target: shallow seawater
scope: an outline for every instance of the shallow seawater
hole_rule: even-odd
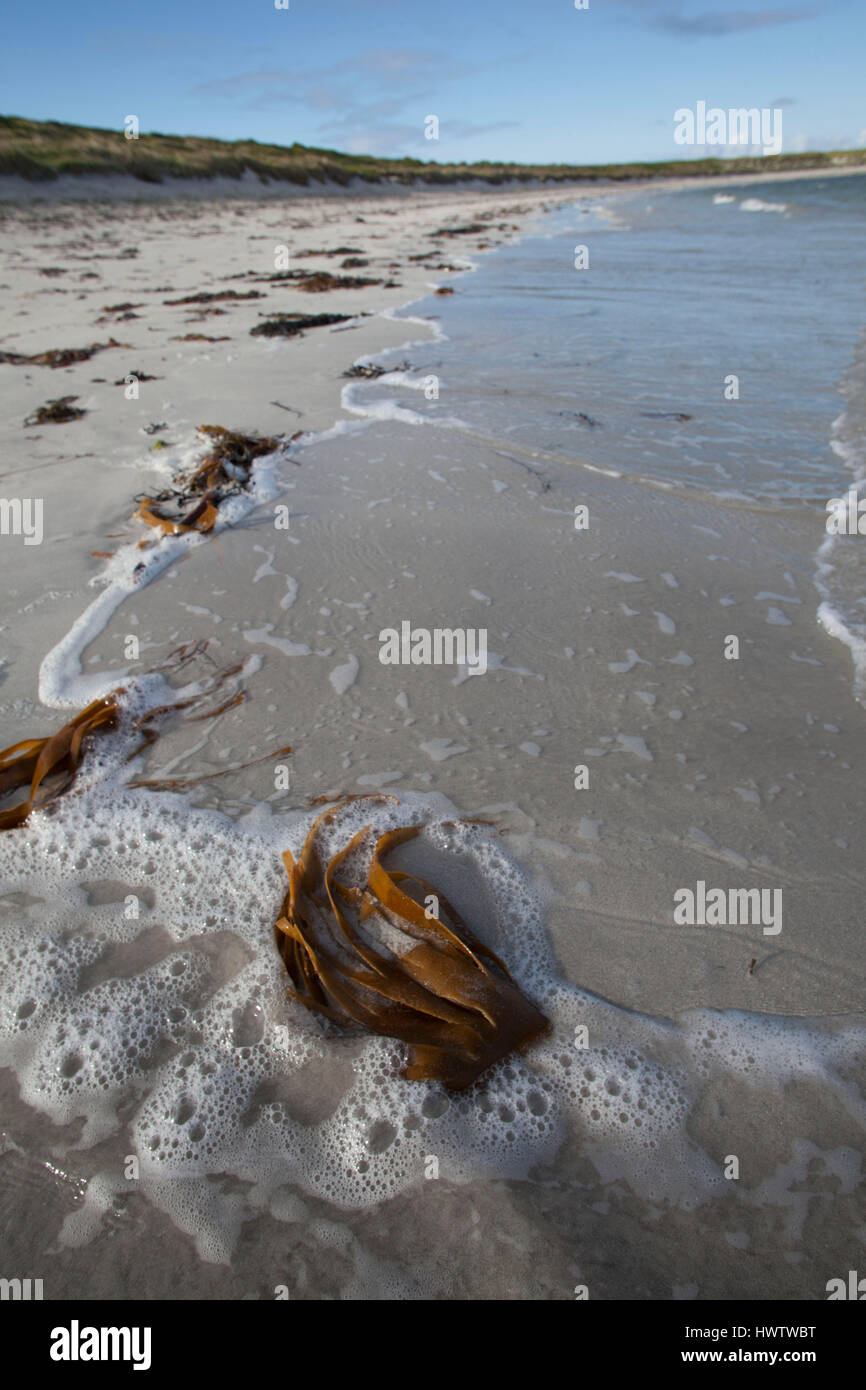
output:
[[[212,542],[171,542],[143,585],[129,553],[112,562],[107,589],[42,665],[42,699],[56,708],[80,707],[120,678],[88,664],[95,645],[117,656],[132,602],[142,645],[166,652],[177,638],[178,594],[214,613],[219,664],[238,662],[249,705],[154,754],[160,771],[217,768],[292,739],[292,793],[239,777],[189,796],[128,787],[129,724],[100,744],[74,794],[0,841],[0,1059],[9,1116],[3,1152],[12,1249],[21,1263],[51,1262],[46,1297],[86,1287],[93,1296],[271,1297],[284,1284],[298,1298],[569,1298],[584,1283],[594,1298],[822,1297],[826,1280],[856,1265],[851,1233],[863,1229],[863,982],[853,957],[863,884],[843,803],[861,733],[842,652],[824,650],[809,557],[822,540],[824,502],[846,483],[851,454],[830,446],[856,429],[862,290],[856,274],[864,181],[844,178],[741,189],[643,193],[558,211],[456,281],[454,297],[422,305],[442,314],[442,336],[383,356],[409,365],[406,376],[350,387],[345,398],[371,422],[303,445],[300,468],[261,470],[255,504]],[[412,822],[425,831],[396,861],[438,883],[550,1019],[550,1035],[461,1094],[403,1079],[399,1043],[336,1032],[288,1002],[272,931],[287,884],[280,853],[300,850],[320,792],[382,790],[397,798],[355,801],[322,836],[330,853],[368,824],[358,871],[377,831]],[[785,884],[785,935],[683,933],[672,924],[672,890],[701,874],[732,885]],[[377,633],[403,620],[489,625],[492,658],[486,675],[390,669],[376,660]],[[863,561],[847,547],[844,565],[822,572],[837,613],[856,603]],[[282,488],[293,503],[292,546],[278,554],[258,523]],[[760,653],[757,675],[733,676],[715,652],[731,625]],[[571,519],[584,499],[598,528],[581,551]],[[571,771],[580,758],[592,765],[592,794],[576,801]],[[574,270],[575,245],[587,243],[590,268]],[[727,374],[739,376],[740,400],[724,400]],[[158,687],[139,684],[133,702],[154,703]],[[494,826],[453,824],[463,816],[490,817]]]

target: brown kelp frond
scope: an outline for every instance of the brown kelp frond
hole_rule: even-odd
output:
[[[490,1066],[544,1034],[549,1026],[545,1017],[520,991],[500,958],[474,934],[447,897],[419,876],[388,869],[383,862],[391,851],[421,833],[418,826],[401,826],[377,837],[363,888],[341,881],[347,860],[358,852],[371,827],[366,826],[323,866],[317,841],[321,827],[333,824],[342,808],[358,797],[344,798],[324,811],[315,819],[296,862],[289,850],[283,856],[290,882],[275,929],[276,943],[292,984],[287,993],[308,1008],[342,1027],[355,1026],[408,1043],[408,1063],[402,1075],[411,1080],[437,1080],[455,1091],[469,1086]]]
[[[199,784],[235,772],[243,771],[260,763],[290,754],[292,749],[289,744],[243,763],[237,763],[209,773],[202,773],[183,778],[137,779],[127,783],[131,789],[145,787],[154,790],[174,791]],[[244,696],[240,694],[219,708],[194,717],[200,719],[215,717],[243,700]]]
[[[111,337],[107,343],[95,343],[85,348],[53,349],[30,355],[0,350],[0,363],[19,365],[44,365],[54,368],[66,367],[77,362],[88,360],[96,353],[111,348],[130,348],[129,344],[119,343]]]
[[[251,481],[253,463],[258,458],[275,452],[284,442],[282,438],[247,435],[218,426],[202,425],[198,430],[212,441],[210,452],[189,472],[178,477],[173,486],[154,497],[140,497],[136,516],[164,534],[175,535],[193,531],[209,534],[216,522],[220,504],[228,497],[244,490]]]
[[[217,508],[211,497],[207,496],[181,516],[174,515],[158,505],[155,499],[143,497],[135,515],[152,527],[157,528],[165,534],[176,535],[194,531],[207,533],[212,530],[217,518]]]
[[[85,409],[76,407],[70,404],[80,398],[76,394],[50,400],[23,420],[24,428],[47,423],[63,423],[81,418],[87,413]]]
[[[33,810],[46,805],[63,793],[73,781],[84,754],[85,742],[93,734],[116,727],[118,717],[117,690],[108,696],[93,702],[53,735],[43,738],[25,740],[0,751],[0,797],[19,789],[28,788],[25,799],[0,812],[0,831],[10,830],[24,824]]]
[[[338,802],[341,807],[357,800],[398,801],[397,797],[393,795],[384,793],[355,793],[351,794],[335,793],[336,794],[326,793],[309,799],[308,804],[312,807],[323,805],[331,805]]]
[[[292,314],[266,318],[250,330],[251,336],[295,336],[310,328],[325,326],[348,321],[352,316],[345,314],[323,314],[314,315]]]
[[[48,738],[26,739],[0,751],[0,802],[16,791],[26,789],[26,797],[0,811],[0,832],[23,825],[33,810],[41,809],[68,791],[84,759],[92,735],[120,727],[126,692],[121,686],[94,702]],[[125,760],[128,764],[156,741],[164,717],[185,712],[183,723],[215,718],[246,700],[242,689],[214,704],[213,698],[226,682],[242,673],[244,662],[218,670],[207,650],[208,643],[201,638],[178,647],[144,675],[179,671],[195,659],[205,658],[214,669],[190,688],[193,693],[124,719],[126,732],[140,738]],[[140,779],[127,785],[172,790],[291,753],[291,746],[284,746],[249,762],[222,768],[217,772],[183,779]]]
[[[252,290],[244,293],[231,290],[225,290],[218,292],[202,292],[193,294],[174,300],[162,301],[165,305],[176,306],[211,303],[217,301],[231,300],[236,301],[258,299],[265,297],[260,291]]]
[[[343,377],[352,379],[357,378],[369,380],[376,379],[386,373],[411,370],[409,363],[404,361],[391,367],[386,367],[376,364],[357,363],[342,373]]]

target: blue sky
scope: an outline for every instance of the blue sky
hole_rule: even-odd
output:
[[[866,146],[866,3],[862,0],[822,0],[818,3],[700,0],[589,0],[589,9],[577,10],[573,0],[290,0],[290,10],[276,10],[273,0],[149,0],[138,6],[108,0],[44,1],[7,8],[0,71],[0,112],[119,129],[128,114],[138,115],[141,130],[315,145],[355,152],[455,161],[483,159],[579,163],[691,157],[700,152],[673,143],[674,112],[702,100],[719,107],[782,107],[784,151]],[[439,119],[439,141],[424,139],[424,119],[434,113]]]

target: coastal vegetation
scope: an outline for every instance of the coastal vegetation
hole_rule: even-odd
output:
[[[172,179],[242,178],[251,173],[265,183],[282,182],[303,186],[330,183],[346,185],[355,178],[371,184],[432,185],[479,182],[495,186],[515,180],[560,183],[580,181],[616,181],[660,177],[707,177],[866,165],[866,149],[624,164],[527,164],[488,162],[448,164],[409,158],[387,158],[345,153],[295,144],[285,146],[260,143],[251,139],[227,141],[204,137],[143,133],[136,139],[126,139],[123,129],[112,130],[0,115],[0,175],[17,175],[34,182],[50,182],[63,175],[129,175],[145,183],[160,184]]]

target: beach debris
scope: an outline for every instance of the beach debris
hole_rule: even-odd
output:
[[[141,427],[143,432],[147,435],[154,435],[167,428],[167,422],[154,422]]]
[[[296,414],[300,418],[303,412],[295,408],[289,407],[277,401],[271,401],[270,404],[287,412]]]
[[[536,469],[532,467],[529,463],[501,450],[493,450],[497,455],[519,466],[527,471],[535,477],[541,484],[542,491],[547,491],[551,490],[552,485],[549,479],[545,478],[543,474]]]
[[[217,301],[223,301],[227,300],[240,301],[255,299],[265,297],[261,291],[251,290],[244,293],[233,290],[225,290],[218,292],[202,292],[177,299],[163,301],[164,305],[171,306],[178,306],[196,304],[207,304]]]
[[[673,419],[679,422],[686,422],[694,418],[690,415],[682,412],[651,412],[643,411],[639,413],[645,418],[656,419]]]
[[[111,338],[107,343],[95,343],[85,348],[70,348],[49,350],[31,355],[4,351],[0,351],[0,363],[7,363],[15,365],[44,365],[54,368],[66,367],[78,362],[88,360],[96,353],[111,348],[130,348],[129,344],[121,343]]]
[[[341,246],[334,248],[327,248],[307,249],[301,250],[296,253],[298,258],[313,256],[361,255],[365,254],[363,248],[348,246]],[[259,272],[250,272],[250,274],[256,274]]]
[[[368,1031],[408,1043],[408,1063],[402,1074],[408,1080],[435,1080],[456,1091],[468,1087],[489,1067],[549,1031],[548,1020],[518,989],[503,962],[475,936],[448,899],[428,882],[414,875],[387,869],[383,862],[390,851],[421,834],[419,826],[400,827],[377,837],[363,887],[349,886],[339,877],[348,859],[357,852],[372,828],[368,824],[323,865],[317,846],[319,828],[332,823],[345,805],[360,798],[348,796],[321,813],[312,824],[297,863],[289,850],[283,855],[290,883],[275,929],[276,944],[292,982],[287,993],[311,1010],[343,1028],[358,1024]],[[403,953],[394,946],[395,932],[408,949]],[[431,894],[437,913],[430,914]]]
[[[407,361],[391,367],[387,367],[372,363],[357,363],[342,373],[343,378],[357,378],[371,380],[391,372],[404,371],[410,370],[410,365]]]
[[[339,289],[361,288],[372,285],[380,285],[384,282],[378,278],[341,275],[336,275],[329,272],[295,269],[255,276],[257,282],[272,284],[292,284],[301,291],[319,293]]]
[[[343,314],[322,314],[314,315],[290,314],[266,319],[252,328],[249,333],[254,336],[295,336],[310,328],[346,322],[354,316]]]
[[[18,802],[0,811],[0,832],[23,826],[33,811],[47,806],[69,790],[87,753],[93,736],[120,727],[126,691],[120,686],[89,705],[54,734],[46,738],[26,739],[0,751],[0,800],[23,788],[28,794]],[[246,697],[241,689],[212,708],[200,709],[227,681],[243,673],[243,661],[207,676],[194,696],[152,708],[132,721],[128,731],[141,737],[126,759],[129,763],[157,741],[160,721],[170,714],[190,710],[183,722],[198,722],[214,718],[243,703]],[[246,762],[182,778],[142,778],[127,783],[130,788],[147,787],[153,790],[178,790],[291,753],[291,746],[285,746]],[[191,662],[202,658],[215,666],[202,639],[182,644],[148,672],[176,673]]]
[[[581,411],[577,412],[573,411],[563,410],[557,413],[562,417],[566,417],[579,419],[584,423],[591,427],[598,427],[600,422],[586,413]]]
[[[437,296],[444,296],[453,295],[455,292],[452,287],[437,287],[434,292]]]
[[[0,812],[0,831],[7,831],[24,824],[34,809],[44,807],[66,791],[74,779],[86,749],[86,741],[94,734],[116,727],[118,716],[117,691],[89,705],[53,735],[46,738],[27,739],[0,751],[0,798],[15,790],[27,788],[28,792],[24,799]]]
[[[87,413],[85,409],[72,406],[71,403],[80,398],[75,395],[69,395],[49,401],[25,419],[23,423],[25,427],[47,423],[63,423],[81,418]]]
[[[316,272],[308,275],[299,275],[297,281],[297,288],[305,292],[312,293],[326,292],[338,289],[351,289],[374,285],[379,285],[383,283],[381,279],[366,277],[342,275],[337,275],[327,272]]]
[[[449,237],[461,235],[474,235],[484,232],[489,232],[489,226],[481,222],[474,222],[467,225],[447,228],[441,228],[427,234],[431,237]]]
[[[275,452],[283,442],[280,438],[249,435],[231,431],[220,426],[202,425],[198,430],[212,441],[210,452],[189,473],[179,476],[174,485],[154,497],[143,496],[136,499],[140,504],[135,516],[166,534],[176,535],[191,531],[207,533],[213,529],[221,502],[245,489],[251,480],[252,466],[255,459]],[[163,441],[158,441],[153,447],[165,447]]]

